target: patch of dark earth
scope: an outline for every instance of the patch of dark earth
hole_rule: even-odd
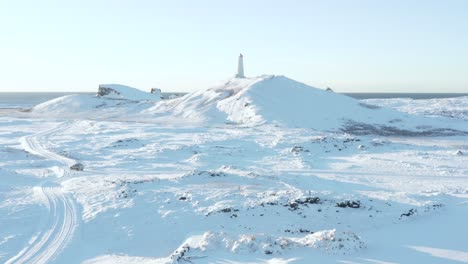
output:
[[[210,171],[205,171],[193,172],[192,175],[207,175],[211,177],[219,177],[226,176],[226,173],[217,171],[213,171],[209,170]]]
[[[379,125],[372,125],[364,123],[349,121],[344,126],[341,130],[343,132],[355,135],[368,135],[391,136],[416,137],[423,137],[446,136],[459,136],[468,135],[468,131],[463,131],[459,130],[451,129],[440,128],[428,129],[417,131],[402,129],[393,126]]]
[[[313,234],[314,232],[307,229],[300,228],[296,230],[285,229],[284,231],[285,233],[298,234]]]
[[[409,217],[416,215],[418,215],[418,210],[415,208],[411,208],[406,212],[402,213],[399,218],[399,220],[403,220],[401,219]],[[427,213],[428,212],[436,210],[441,208],[445,205],[441,204],[432,204],[434,205],[429,205],[425,206],[423,211]]]

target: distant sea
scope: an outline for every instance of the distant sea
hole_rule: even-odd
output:
[[[0,108],[30,108],[40,103],[59,97],[72,94],[96,94],[94,93],[74,93],[52,92],[0,92]],[[468,96],[468,93],[344,93],[344,94],[357,99],[374,99],[403,98],[422,99],[445,98],[464,96]],[[184,93],[163,93],[163,97],[167,98],[172,95],[176,95],[178,96],[186,94]]]

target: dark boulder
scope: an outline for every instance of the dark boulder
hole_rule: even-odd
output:
[[[80,163],[77,163],[71,166],[70,167],[71,170],[79,171],[83,171],[84,169],[84,165]]]

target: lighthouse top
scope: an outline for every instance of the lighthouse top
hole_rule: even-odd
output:
[[[243,60],[243,56],[244,55],[240,54],[238,60],[238,69],[237,71],[236,78],[245,78],[244,71]]]

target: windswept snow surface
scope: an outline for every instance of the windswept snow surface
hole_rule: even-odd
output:
[[[233,79],[213,88],[192,93],[180,98],[155,102],[76,95],[59,98],[36,106],[31,112],[13,113],[0,117],[0,263],[310,263],[466,263],[468,251],[468,157],[468,126],[465,119],[447,117],[439,111],[427,116],[419,115],[410,102],[405,103],[406,113],[386,108],[377,108],[374,101],[361,101],[313,88],[280,76],[264,76],[256,78]],[[72,171],[68,167],[79,162],[84,166],[84,171]],[[429,111],[433,105],[419,102],[414,106]]]
[[[437,116],[441,116],[468,121],[468,96],[459,96],[461,97],[447,98],[441,98],[422,100],[418,100],[407,98],[378,99],[371,99],[363,100],[367,103],[384,107],[393,108],[400,111],[408,113],[429,116],[433,117]]]

